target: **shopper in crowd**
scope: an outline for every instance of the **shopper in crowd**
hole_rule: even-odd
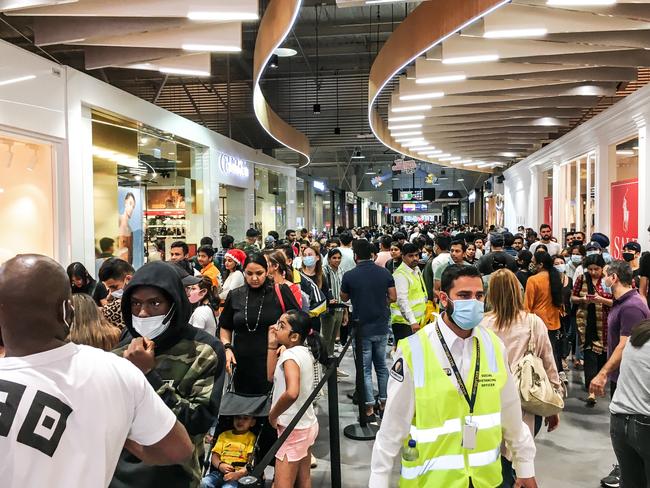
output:
[[[211,246],[207,245],[203,245],[198,249],[197,254],[198,262],[201,267],[200,272],[201,276],[206,276],[210,278],[214,287],[218,289],[220,285],[221,277],[220,273],[213,261],[213,259],[215,252]]]
[[[351,300],[352,306],[352,318],[362,339],[362,352],[364,372],[364,382],[365,398],[358,401],[365,401],[366,415],[373,416],[375,409],[375,399],[373,391],[372,373],[373,365],[377,378],[379,390],[379,414],[383,410],[387,396],[386,388],[388,377],[388,370],[386,366],[386,350],[388,338],[388,330],[390,317],[389,304],[396,301],[395,283],[392,275],[387,270],[374,265],[372,258],[372,246],[367,240],[358,240],[353,243],[356,266],[353,270],[346,272],[343,276],[341,287],[341,300],[346,301]]]
[[[518,269],[515,274],[523,288],[525,290],[528,278],[532,275],[531,267],[532,259],[532,253],[525,249],[523,249],[518,253],[516,262]]]
[[[255,228],[251,227],[246,232],[245,236],[245,240],[237,244],[236,247],[241,250],[243,250],[246,254],[255,253],[260,251],[260,247],[258,241],[259,237],[261,234],[259,230]]]
[[[342,255],[340,249],[334,248],[329,251],[327,257],[327,264],[323,269],[324,274],[331,296],[327,312],[321,316],[321,331],[329,357],[333,355],[336,340],[339,336],[341,327],[347,326],[348,320],[348,308],[341,298],[341,286],[343,275],[340,266]]]
[[[194,275],[199,275],[198,269],[197,271],[192,264],[189,259],[189,246],[185,242],[181,241],[176,241],[171,244],[170,249],[170,261],[182,268],[187,274]]]
[[[122,314],[121,305],[121,300],[125,286],[130,282],[135,271],[133,267],[128,262],[118,258],[109,258],[104,262],[99,271],[99,279],[105,286],[109,292],[106,305],[101,308],[102,313],[109,323],[124,330],[125,324]]]
[[[101,266],[106,260],[114,256],[114,248],[115,240],[109,237],[104,237],[99,240],[100,253],[97,257],[95,261],[95,276],[98,277],[98,273]]]
[[[434,252],[436,256],[427,262],[423,270],[423,277],[427,292],[427,299],[433,302],[437,302],[437,298],[434,292],[436,271],[439,266],[444,266],[448,265],[450,258],[450,254],[451,236],[440,234],[435,237],[434,244]]]
[[[270,235],[268,235],[264,240],[264,250],[271,250],[275,247],[275,243],[276,241],[274,237]]]
[[[88,295],[81,293],[77,293],[72,296],[72,305],[74,309],[74,319],[69,338],[71,342],[95,347],[106,351],[110,351],[115,348],[119,341],[121,332],[118,327],[111,325],[101,313],[94,300]]]
[[[484,239],[481,237],[477,237],[474,241],[473,243],[476,249],[476,258],[479,259],[485,254],[484,251]]]
[[[630,264],[632,270],[633,276],[633,280],[636,288],[639,289],[640,287],[640,265],[639,261],[641,256],[641,247],[639,243],[634,241],[630,241],[623,246],[622,259]]]
[[[510,270],[502,269],[493,273],[490,279],[490,293],[487,298],[488,307],[491,311],[486,314],[481,324],[485,328],[492,330],[506,346],[507,359],[510,369],[514,371],[517,364],[529,350],[529,345],[534,344],[533,354],[541,359],[548,378],[555,389],[559,392],[562,388],[546,326],[542,320],[536,315],[525,311],[523,304],[523,296],[521,292],[520,284],[515,276]],[[542,418],[522,409],[523,419],[534,438],[542,427]],[[514,486],[514,475],[511,462],[507,455],[501,458],[504,465],[504,481],[501,488],[509,488]],[[555,430],[559,424],[559,414],[545,418],[544,422],[548,427],[549,432]]]
[[[532,263],[536,274],[528,278],[525,290],[525,309],[539,316],[544,322],[547,328],[558,372],[563,372],[561,352],[561,316],[565,313],[563,303],[562,291],[563,287],[562,276],[553,264],[553,258],[547,253],[543,251],[538,251],[533,253]]]
[[[504,261],[507,268],[514,272],[518,271],[515,257],[505,252],[504,248],[505,242],[503,235],[498,233],[492,233],[489,238],[490,246],[490,252],[482,256],[479,260],[477,267],[480,272],[484,275],[488,275],[494,271],[494,261],[496,257],[501,257],[500,261]]]
[[[323,274],[323,267],[319,249],[316,245],[312,245],[305,248],[303,255],[302,265],[300,269],[301,280],[300,285],[303,292],[310,296],[310,309],[309,313],[312,318],[312,328],[320,333],[321,326],[320,315],[327,311],[327,304],[333,299]]]
[[[422,274],[418,266],[418,250],[414,244],[408,243],[402,247],[402,264],[393,274],[397,298],[396,302],[390,305],[392,330],[395,343],[413,334],[422,327],[426,308],[427,294]]]
[[[503,232],[504,242],[504,251],[508,254],[516,258],[518,251],[514,247],[515,236],[511,233],[506,231],[507,232]]]
[[[584,371],[585,387],[587,391],[592,380],[607,362],[607,318],[613,302],[613,297],[610,290],[603,281],[605,263],[601,254],[586,256],[584,264],[587,271],[584,275],[576,275],[571,301],[577,307],[576,316],[576,321],[580,344],[584,358]],[[589,394],[586,400],[588,406],[593,406],[597,403],[595,394]]]
[[[516,255],[525,248],[525,240],[522,234],[516,234],[513,241],[512,248],[516,251]]]
[[[187,277],[183,278],[182,282],[185,287],[186,293],[192,309],[192,313],[189,319],[189,323],[196,328],[204,330],[212,336],[216,336],[217,332],[217,325],[215,317],[215,300],[212,291],[212,282],[210,278],[200,276],[196,277],[188,275]]]
[[[563,312],[560,319],[561,325],[561,342],[560,346],[563,369],[560,373],[560,377],[564,384],[568,386],[568,379],[565,372],[568,368],[566,361],[570,349],[569,345],[575,336],[573,332],[573,328],[571,324],[573,317],[571,312],[572,308],[571,298],[573,289],[573,280],[566,275],[566,260],[562,255],[558,255],[553,258],[554,267],[558,270],[562,278],[562,286]]]
[[[128,332],[123,337],[115,353],[126,358],[141,370],[162,399],[188,431],[194,445],[194,452],[191,460],[183,465],[159,466],[150,466],[126,451],[121,454],[110,488],[152,488],[161,486],[196,487],[201,480],[203,445],[203,438],[214,422],[218,413],[223,389],[225,358],[223,345],[213,336],[189,324],[191,309],[180,275],[175,266],[161,261],[146,264],[137,271],[124,291],[122,299],[122,310]]]
[[[385,267],[386,263],[392,258],[390,248],[391,250],[392,238],[393,237],[385,235],[380,238],[379,241],[380,249],[375,260],[375,264],[382,267]]]
[[[285,232],[285,237],[291,246],[292,247],[294,256],[298,256],[300,254],[300,250],[299,245],[297,241],[296,231],[292,229],[287,229]]]
[[[600,482],[605,486],[621,486],[627,488],[645,488],[650,482],[650,390],[647,385],[650,374],[650,320],[645,320],[635,327],[623,349],[617,386],[609,407],[611,415],[610,426],[610,434],[613,448],[621,469],[616,472],[613,478],[605,478]],[[604,396],[604,389],[599,391]]]
[[[223,261],[223,265],[224,271],[222,275],[223,284],[219,293],[219,298],[223,303],[231,291],[244,285],[244,278],[242,270],[247,255],[240,249],[230,248],[224,256]]]
[[[225,257],[226,253],[234,248],[235,239],[232,235],[224,234],[221,238],[221,243],[222,247],[216,254],[214,258],[215,265],[216,265],[222,275],[225,275],[226,268],[225,265]]]
[[[566,273],[568,277],[575,281],[577,275],[580,274],[578,268],[582,268],[583,261],[586,255],[586,250],[584,246],[580,245],[574,245],[570,247],[570,253],[569,257],[566,262],[567,266]]]
[[[466,248],[466,243],[462,240],[456,239],[451,242],[449,254],[449,259],[447,263],[443,263],[436,266],[434,277],[434,295],[438,295],[441,288],[441,276],[446,268],[451,265],[469,265],[464,260]]]
[[[274,250],[269,252],[265,253],[268,265],[268,276],[273,282],[274,286],[285,285],[289,287],[293,294],[297,304],[301,310],[308,312],[308,298],[304,300],[299,283],[292,282],[294,270],[291,265],[287,263],[285,253],[281,250]]]
[[[71,289],[73,294],[80,293],[84,293],[91,296],[97,305],[101,306],[105,305],[107,301],[108,291],[101,281],[97,281],[91,277],[84,265],[79,262],[75,262],[68,265],[67,272]]]
[[[436,321],[400,343],[390,372],[388,403],[373,449],[370,484],[374,488],[389,488],[394,459],[409,438],[417,441],[417,461],[402,461],[400,484],[405,486],[462,487],[478,486],[478,479],[485,487],[499,487],[502,481],[499,449],[503,437],[506,446],[513,454],[513,465],[518,477],[516,487],[533,488],[537,486],[534,477],[535,444],[529,430],[523,425],[519,393],[511,376],[503,345],[494,334],[478,325],[483,318],[483,281],[476,267],[455,265],[447,267],[442,277],[441,301],[445,311]],[[485,454],[477,464],[464,469],[462,458],[467,451],[461,444],[462,427],[470,416],[474,419],[491,417],[496,414],[499,420],[498,429],[494,429],[495,424],[477,425],[470,440],[470,432],[465,440]],[[472,375],[477,367],[482,380],[478,400],[470,412]],[[460,470],[457,463],[436,462],[436,469],[420,469],[436,459],[443,460],[460,458]],[[449,425],[459,425],[458,430],[447,431]],[[480,347],[479,362],[474,358]]]
[[[608,379],[610,383],[610,395],[616,390],[618,378],[618,369],[621,359],[623,349],[629,337],[637,325],[650,317],[650,311],[647,305],[641,298],[637,290],[633,286],[633,272],[630,264],[624,261],[618,260],[610,263],[604,270],[603,284],[605,288],[610,290],[613,297],[613,303],[608,315],[607,324],[607,361],[590,383],[590,391],[599,394],[603,392]]]
[[[352,247],[353,238],[351,233],[349,231],[345,231],[339,235],[339,239],[341,244],[340,249],[342,254],[341,269],[344,274],[354,268],[356,265],[354,257],[354,253]]]
[[[231,374],[234,365],[238,367],[233,381],[235,391],[243,393],[266,394],[272,385],[266,380],[266,353],[268,328],[277,322],[283,312],[299,308],[289,286],[279,285],[276,290],[273,283],[268,277],[268,266],[266,258],[262,254],[254,253],[247,257],[244,266],[245,285],[230,292],[227,297],[219,320],[221,341],[226,349],[226,369]]]
[[[321,336],[312,329],[309,315],[301,311],[293,310],[283,314],[275,325],[268,327],[267,367],[267,378],[274,383],[272,405],[269,414],[269,424],[277,429],[278,437],[282,434],[312,393],[314,360],[326,365],[328,358]],[[312,462],[311,447],[315,442],[318,435],[319,426],[313,405],[309,406],[275,455],[274,488],[311,487],[310,466]],[[278,357],[278,351],[280,347],[285,348]]]
[[[606,264],[609,264],[613,259],[608,249],[610,245],[610,241],[608,236],[599,232],[597,232],[592,234],[590,241],[596,243],[600,246],[601,250],[601,254],[602,254]]]
[[[539,230],[540,240],[532,244],[529,249],[533,255],[535,254],[538,246],[543,244],[546,248],[546,252],[552,256],[560,254],[562,247],[559,243],[553,241],[552,230],[551,226],[547,224],[542,224]]]
[[[186,431],[156,393],[142,373],[128,361],[98,349],[68,342],[68,335],[73,325],[72,297],[68,277],[62,267],[52,259],[39,255],[19,255],[0,266],[0,333],[6,356],[0,360],[0,375],[3,385],[2,434],[0,438],[0,471],[2,475],[2,486],[63,488],[76,487],[104,487],[112,477],[120,452],[124,448],[150,463],[172,465],[185,462],[192,454],[193,447]]]
[[[644,252],[641,257],[639,261],[639,292],[641,297],[648,302],[648,296],[650,292],[650,252]],[[650,225],[647,230],[650,234]]]
[[[473,265],[477,264],[478,260],[476,257],[476,248],[474,244],[468,244],[465,253],[464,259],[468,264]]]
[[[401,249],[402,245],[397,241],[392,241],[391,244],[390,251],[391,255],[391,259],[387,261],[385,267],[392,274],[400,266],[402,262],[402,258]]]

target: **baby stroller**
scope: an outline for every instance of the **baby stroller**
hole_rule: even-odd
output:
[[[213,439],[205,455],[203,476],[207,475],[213,468],[211,462],[212,450],[220,434],[233,428],[235,416],[242,415],[253,416],[256,420],[256,424],[250,429],[256,436],[255,444],[250,461],[246,466],[250,474],[260,458],[260,443],[261,433],[266,427],[271,406],[271,393],[260,395],[235,392],[233,388],[233,379],[237,371],[235,366],[229,378],[227,386],[222,398],[218,417],[208,433]],[[260,482],[245,485],[257,488],[265,485],[261,479]]]

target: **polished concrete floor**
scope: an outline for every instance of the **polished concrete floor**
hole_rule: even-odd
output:
[[[600,479],[608,474],[615,460],[609,437],[609,417],[606,399],[600,400],[594,408],[586,408],[580,398],[586,397],[581,384],[582,372],[570,372],[571,384],[565,410],[561,417],[560,427],[552,433],[547,433],[544,428],[536,438],[537,454],[535,463],[538,486],[546,488],[566,487],[579,488],[595,488],[600,486]],[[370,464],[373,442],[352,441],[343,436],[343,428],[356,421],[357,411],[346,395],[354,389],[354,368],[351,350],[342,361],[342,369],[350,373],[350,377],[339,381],[339,397],[342,474],[344,488],[367,487],[368,483]],[[320,424],[320,433],[313,451],[318,460],[318,467],[312,470],[312,481],[314,488],[330,488],[329,436],[327,406],[327,399],[323,398],[319,403],[318,413]],[[390,487],[398,486],[399,466],[397,462],[394,468],[394,481]]]

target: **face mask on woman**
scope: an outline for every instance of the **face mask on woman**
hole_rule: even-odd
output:
[[[200,302],[204,299],[206,294],[207,294],[207,291],[202,289],[191,289],[188,295],[188,299],[191,304],[195,304]]]
[[[571,258],[572,263],[578,265],[582,262],[582,256],[580,255],[572,255]]]
[[[566,264],[559,264],[554,266],[556,270],[560,272],[561,273],[565,273],[566,271]]]
[[[315,265],[316,263],[316,257],[314,256],[304,256],[302,260],[303,264],[307,267],[311,267]]]

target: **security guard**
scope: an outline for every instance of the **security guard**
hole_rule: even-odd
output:
[[[451,265],[442,274],[440,299],[445,311],[437,320],[399,343],[388,385],[388,398],[382,423],[374,445],[371,465],[370,488],[389,488],[394,459],[409,440],[416,440],[417,460],[402,460],[400,488],[497,488],[502,482],[500,457],[502,437],[513,456],[513,466],[517,474],[516,487],[537,488],[534,473],[535,444],[529,430],[522,421],[519,395],[506,362],[504,346],[492,332],[478,325],[483,316],[483,285],[480,273],[474,266]]]
[[[392,327],[396,342],[409,336],[414,332],[420,329],[422,320],[424,319],[426,308],[427,294],[422,275],[418,265],[420,256],[418,247],[414,244],[406,243],[402,248],[402,263],[393,274],[397,295],[397,301],[391,305],[391,315]]]

